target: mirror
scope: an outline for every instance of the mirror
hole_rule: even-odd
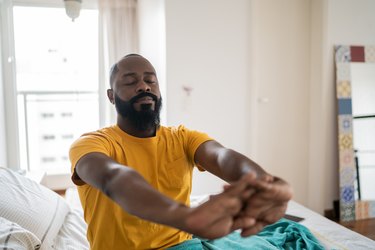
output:
[[[336,77],[336,90],[338,122],[338,136],[340,203],[340,221],[347,221],[363,219],[375,217],[375,104],[375,46],[344,46],[340,45],[335,47]]]

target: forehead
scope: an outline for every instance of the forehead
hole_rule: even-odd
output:
[[[151,63],[146,59],[140,56],[132,56],[124,58],[118,62],[117,66],[119,70],[120,73],[124,74],[131,73],[142,74],[146,72],[150,73],[154,73],[156,74],[155,70]]]

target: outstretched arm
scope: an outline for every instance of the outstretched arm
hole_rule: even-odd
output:
[[[238,228],[249,227],[255,224],[254,220],[247,218],[241,218],[235,219],[235,217],[241,209],[244,201],[249,198],[245,191],[248,185],[256,184],[255,176],[252,174],[245,176],[221,193],[203,204],[195,208],[190,208],[182,204],[176,202],[157,191],[137,172],[131,168],[118,163],[102,153],[89,153],[81,158],[76,165],[75,170],[75,174],[84,182],[98,189],[120,205],[127,212],[143,219],[177,228],[184,231],[194,234],[198,236],[211,239],[221,237]]]
[[[284,216],[288,202],[292,196],[292,190],[289,184],[280,178],[273,176],[269,174],[257,164],[245,156],[233,150],[224,147],[216,141],[207,141],[198,147],[195,156],[195,161],[198,165],[222,179],[230,183],[239,179],[243,176],[250,173],[254,174],[259,182],[263,182],[263,185],[249,185],[247,189],[251,194],[244,204],[242,211],[239,214],[239,218],[255,219],[257,223],[248,227],[242,227],[242,235],[246,236],[254,234],[262,230],[264,226],[275,222]]]
[[[266,181],[271,181],[273,177],[269,174],[257,164],[253,161],[247,157],[231,149],[226,148],[217,142],[212,140],[204,143],[199,146],[195,154],[195,162],[201,167],[217,176],[222,179],[228,182],[238,181],[243,175],[251,172],[255,174],[257,178],[261,177]]]
[[[169,219],[174,219],[168,216],[168,210],[175,210],[181,213],[187,212],[186,209],[167,197],[161,194],[151,187],[141,175],[133,169],[120,164],[109,157],[101,153],[90,153],[83,156],[76,164],[75,171],[81,180],[101,191],[117,203],[126,211],[131,214],[142,218],[148,220],[161,223],[169,223]]]

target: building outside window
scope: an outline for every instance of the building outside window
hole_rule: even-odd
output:
[[[30,171],[42,171],[48,174],[62,174],[70,172],[70,164],[68,156],[68,151],[71,143],[83,133],[94,130],[99,128],[98,65],[98,56],[99,52],[98,43],[98,10],[81,10],[80,16],[74,22],[66,16],[64,8],[39,7],[31,6],[13,6],[13,24],[16,77],[17,108],[20,163],[20,168]]]

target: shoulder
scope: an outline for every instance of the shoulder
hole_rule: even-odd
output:
[[[69,155],[72,165],[75,166],[79,159],[86,154],[93,152],[97,152],[102,153],[109,156],[113,153],[113,146],[115,143],[115,138],[114,140],[116,134],[112,127],[109,127],[86,133],[82,135],[75,141],[73,143],[70,147],[69,151]]]
[[[72,148],[78,147],[82,145],[93,144],[102,144],[100,145],[110,144],[111,142],[116,140],[116,133],[114,127],[110,126],[112,127],[106,127],[95,131],[89,132],[82,134],[79,138],[74,141],[71,147]]]
[[[112,126],[108,127],[107,127],[99,129],[95,131],[87,132],[81,135],[78,139],[79,140],[96,139],[102,138],[105,139],[110,139],[114,137],[116,137],[116,132],[114,127]]]

